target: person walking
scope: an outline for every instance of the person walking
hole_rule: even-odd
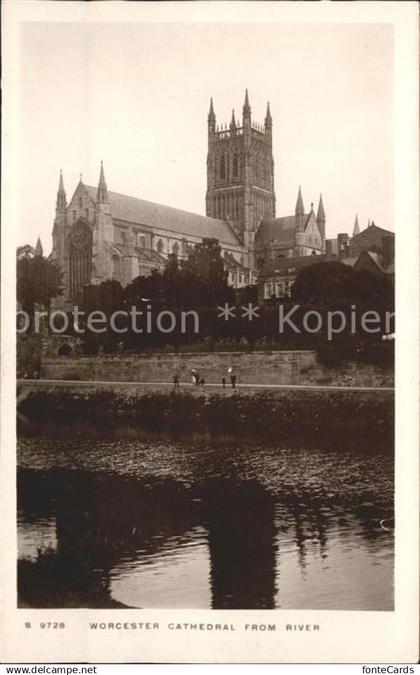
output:
[[[222,380],[222,388],[225,389],[226,387],[226,379],[223,375]]]
[[[237,378],[233,368],[229,368],[230,379],[232,387],[232,388],[236,388],[236,382]]]
[[[173,378],[174,390],[179,389],[179,378],[178,374],[174,374]]]

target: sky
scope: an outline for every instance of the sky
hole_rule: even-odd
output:
[[[217,123],[229,122],[233,107],[240,117],[247,87],[254,121],[263,122],[268,99],[273,119],[273,150],[275,166],[276,216],[293,214],[300,184],[306,210],[323,195],[328,238],[352,230],[356,212],[362,229],[371,218],[380,226],[393,231],[393,37],[391,24],[348,23],[344,24],[318,23],[190,23],[186,24],[102,23],[23,23],[20,38],[19,81],[19,141],[17,161],[20,193],[19,242],[34,245],[39,234],[46,254],[51,250],[51,235],[60,168],[69,200],[82,173],[84,183],[96,186],[103,159],[108,189],[202,214],[205,210],[208,100],[213,97]]]

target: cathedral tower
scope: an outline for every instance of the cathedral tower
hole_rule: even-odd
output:
[[[270,108],[268,103],[264,126],[252,120],[247,89],[242,112],[242,123],[237,122],[233,110],[230,124],[217,126],[212,99],[208,119],[208,142],[206,212],[206,216],[228,221],[236,232],[247,251],[247,266],[254,267],[254,239],[256,230],[261,220],[275,218],[274,167],[272,148],[272,121]]]

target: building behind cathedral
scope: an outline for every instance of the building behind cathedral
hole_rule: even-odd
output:
[[[252,120],[250,103],[246,91],[241,121],[236,120],[234,110],[229,124],[217,125],[212,100],[208,117],[208,138],[206,216],[196,214],[108,190],[102,163],[97,187],[85,185],[81,178],[69,202],[67,202],[62,173],[60,176],[52,238],[53,246],[51,257],[63,271],[64,289],[63,302],[72,303],[85,284],[97,284],[110,279],[116,279],[124,286],[139,275],[149,275],[153,269],[162,270],[169,255],[174,253],[180,259],[186,258],[191,247],[207,238],[216,238],[220,244],[230,285],[237,288],[256,283],[261,269],[269,262],[281,258],[325,254],[325,212],[321,197],[316,215],[312,204],[309,212],[305,212],[300,187],[294,214],[286,217],[276,217],[276,201],[274,189],[273,127],[269,103],[263,125]]]

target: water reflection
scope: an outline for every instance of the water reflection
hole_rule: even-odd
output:
[[[236,483],[232,480],[212,480],[205,486],[204,499],[210,555],[210,571],[212,594],[212,607],[217,609],[274,608],[276,555],[274,517],[274,502],[263,487],[255,481]]]
[[[223,609],[283,608],[392,609],[392,534],[380,527],[381,507],[371,503],[349,506],[329,504],[296,496],[285,501],[273,495],[255,479],[243,480],[234,475],[225,479],[206,479],[191,486],[169,478],[129,478],[102,472],[20,469],[18,473],[19,547],[18,589],[21,606],[42,607],[189,607]]]

